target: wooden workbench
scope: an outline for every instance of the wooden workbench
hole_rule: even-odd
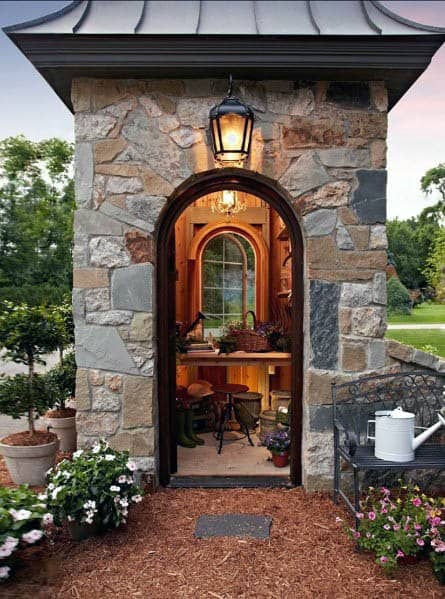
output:
[[[262,405],[262,409],[268,409],[269,405],[269,394],[270,390],[269,379],[269,375],[273,373],[272,368],[279,366],[289,366],[291,363],[291,353],[279,352],[269,352],[255,353],[239,351],[219,355],[215,352],[193,352],[180,355],[178,365],[191,368],[202,366],[219,366],[228,367],[227,382],[249,384],[248,367],[256,367],[257,373],[255,385],[258,388],[251,388],[251,390],[260,392],[263,396]]]

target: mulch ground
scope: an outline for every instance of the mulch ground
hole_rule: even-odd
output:
[[[11,598],[70,598],[101,599],[121,597],[140,597],[154,599],[302,598],[413,597],[444,598],[444,592],[434,578],[428,560],[412,566],[403,566],[389,579],[371,556],[357,553],[353,545],[335,523],[335,516],[346,516],[342,508],[334,506],[329,497],[322,494],[306,494],[302,488],[289,490],[266,489],[203,490],[199,489],[161,490],[145,497],[143,502],[133,507],[129,523],[123,528],[77,543],[70,540],[66,531],[58,531],[52,540],[26,551],[13,579],[1,585],[0,596]],[[232,512],[269,515],[273,518],[270,539],[265,541],[233,538],[198,540],[193,535],[196,518],[203,514],[220,514]],[[7,484],[7,474],[1,468],[0,481]]]

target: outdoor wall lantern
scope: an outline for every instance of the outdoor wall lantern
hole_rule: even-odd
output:
[[[251,107],[241,102],[238,98],[234,96],[232,91],[233,83],[232,74],[229,77],[229,87],[227,95],[221,103],[211,108],[209,115],[210,121],[210,131],[212,139],[213,151],[215,159],[220,163],[238,163],[243,161],[249,154],[254,119],[254,113]]]

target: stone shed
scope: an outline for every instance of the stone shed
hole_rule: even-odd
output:
[[[171,248],[168,235],[183,209],[199,197],[229,187],[268,202],[283,216],[293,245],[292,418],[293,449],[290,476],[293,484],[303,484],[310,490],[325,488],[332,480],[332,440],[330,383],[395,366],[385,346],[386,312],[386,155],[387,113],[419,77],[445,38],[445,30],[406,21],[376,1],[327,2],[269,1],[112,2],[75,0],[67,8],[41,19],[8,28],[6,32],[75,115],[75,174],[76,196],[73,305],[76,328],[77,390],[77,428],[80,447],[104,436],[117,448],[129,449],[140,465],[166,485],[175,472],[174,407],[175,354],[171,341]],[[236,95],[252,108],[256,117],[249,155],[240,166],[216,164],[209,137],[209,110],[224,97],[229,72],[234,75]]]

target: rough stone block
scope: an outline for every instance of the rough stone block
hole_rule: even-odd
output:
[[[321,432],[307,431],[304,436],[303,445],[303,458],[305,481],[307,481],[309,476],[314,480],[327,478],[331,479],[331,488],[332,486],[333,464],[333,452],[332,431],[326,432]]]
[[[416,349],[415,348],[412,361],[416,364],[428,368],[435,370],[438,364],[439,360],[438,356]]]
[[[354,249],[354,244],[350,235],[348,231],[344,225],[338,222],[337,221],[336,232],[336,243],[338,248],[342,250],[349,250]]]
[[[132,432],[118,432],[112,437],[108,439],[111,447],[118,451],[129,451],[130,455],[135,457],[146,456],[152,456],[154,453],[154,428],[148,428]]]
[[[359,342],[349,340],[342,343],[342,350],[341,354],[342,358],[341,362],[343,370],[347,372],[361,372],[366,370],[367,364],[366,345],[360,342]]]
[[[106,137],[116,124],[117,120],[113,117],[105,114],[77,113],[75,116],[75,135],[77,141],[89,141]]]
[[[306,400],[309,404],[332,404],[332,383],[341,384],[350,380],[351,376],[339,374],[335,372],[324,370],[317,370],[312,368],[306,369],[305,378]]]
[[[331,236],[326,236],[319,238],[307,238],[307,261],[310,267],[324,269],[335,268],[338,264],[338,255],[336,244],[334,240]]]
[[[345,206],[348,202],[348,197],[351,185],[346,181],[335,181],[337,182],[328,183],[315,191],[299,197],[295,204],[298,212],[304,215],[318,208],[334,208],[340,206]]]
[[[78,412],[76,415],[76,426],[80,434],[86,434],[90,436],[105,436],[112,435],[117,431],[119,424],[119,414],[115,412]]]
[[[414,354],[414,348],[401,343],[391,339],[387,339],[386,342],[387,352],[389,356],[397,360],[404,362],[409,363],[413,362]]]
[[[353,309],[351,320],[351,330],[353,334],[368,337],[383,337],[386,330],[386,312],[384,308],[380,307],[361,307]]]
[[[99,386],[103,384],[104,380],[104,374],[99,370],[91,369],[89,372],[89,381],[91,385],[95,386]]]
[[[134,362],[128,353],[121,338],[118,333],[114,328],[107,326],[88,325],[76,327],[76,359],[78,367],[90,368],[94,368],[132,374],[137,374],[138,370]]]
[[[97,211],[80,209],[75,212],[74,221],[74,231],[76,232],[94,235],[120,235],[122,232],[122,224],[103,214]]]
[[[155,196],[161,196],[168,197],[172,193],[174,189],[172,185],[167,181],[163,178],[147,167],[144,167],[144,169],[141,169],[141,176],[144,186],[145,191],[149,194]]]
[[[379,272],[374,275],[373,282],[373,302],[377,304],[386,305],[387,303],[387,293],[386,276],[386,272]]]
[[[108,270],[99,268],[76,268],[73,272],[73,288],[85,288],[108,287],[109,281]]]
[[[386,251],[375,250],[371,251],[353,251],[345,250],[339,253],[340,266],[344,268],[360,269],[361,268],[368,268],[381,269],[386,267],[387,257]]]
[[[373,140],[370,145],[371,155],[371,167],[374,169],[380,169],[386,167],[386,156],[387,148],[385,140]]]
[[[94,156],[95,164],[98,164],[106,162],[110,162],[119,154],[124,151],[127,145],[124,139],[120,138],[103,140],[96,142],[94,148]]]
[[[370,107],[371,99],[369,84],[365,82],[331,82],[326,93],[326,102],[334,103],[345,108],[358,108],[367,109]]]
[[[368,345],[368,369],[376,369],[383,368],[386,363],[386,344],[384,340],[378,341],[373,339]]]
[[[189,127],[183,127],[174,130],[170,134],[171,139],[181,148],[189,148],[203,140],[201,133]]]
[[[374,225],[370,227],[370,231],[369,248],[372,249],[387,249],[388,245],[387,237],[386,232],[386,225]]]
[[[96,174],[109,175],[115,177],[134,178],[139,176],[140,169],[138,165],[131,164],[125,163],[115,163],[111,164],[96,164],[95,169]]]
[[[89,244],[90,258],[91,266],[112,268],[126,266],[130,263],[130,259],[125,250],[122,238],[110,236],[111,237],[95,237],[91,239]]]
[[[386,114],[381,114],[369,112],[360,112],[356,113],[347,113],[349,137],[352,138],[378,138],[385,139],[387,132],[387,118]]]
[[[270,112],[279,114],[297,116],[307,116],[313,112],[315,105],[313,92],[308,88],[301,88],[292,93],[286,93],[270,91],[267,92],[267,107]]]
[[[153,237],[137,230],[130,230],[125,233],[125,243],[127,250],[130,254],[132,263],[137,264],[149,262],[154,262],[154,258]]]
[[[86,369],[80,368],[78,363],[78,367],[76,373],[75,401],[75,407],[77,411],[81,411],[90,410],[91,406],[91,401],[89,388],[88,381],[88,372]]]
[[[72,304],[73,316],[75,320],[79,322],[83,320],[85,316],[85,306],[84,291],[81,289],[73,289],[72,294]]]
[[[385,170],[358,170],[356,174],[358,181],[358,186],[354,191],[351,203],[361,223],[366,224],[385,223],[386,219],[386,186],[387,178]]]
[[[329,405],[309,405],[309,425],[310,431],[317,432],[333,431],[332,416],[332,407]]]
[[[112,278],[111,294],[112,296],[112,305],[114,309],[133,310],[143,312],[150,312],[152,308],[152,284],[153,268],[151,264],[138,264],[126,268],[122,268],[114,271]]]
[[[338,284],[322,281],[312,280],[310,283],[310,324],[311,356],[311,365],[316,368],[321,369],[336,369],[338,358],[338,307],[340,292],[340,288]]]
[[[151,426],[153,422],[152,414],[153,408],[153,379],[146,377],[125,377],[123,388],[123,417],[122,422],[123,428],[129,429],[146,426]]]
[[[329,176],[324,166],[319,163],[312,152],[302,155],[298,160],[292,163],[281,178],[280,183],[288,190],[295,192],[295,195],[300,194],[323,185],[329,181]]]
[[[116,394],[105,388],[101,387],[98,387],[93,390],[92,405],[92,410],[96,411],[107,412],[115,412],[120,411],[120,397]]]
[[[93,188],[94,165],[92,147],[90,143],[77,142],[75,147],[74,170],[75,196],[76,202],[78,206],[89,208],[91,203]]]
[[[367,306],[372,302],[372,289],[369,284],[357,283],[344,283],[342,286],[340,302],[342,306],[354,307]]]
[[[85,297],[86,311],[91,312],[106,311],[110,309],[110,302],[109,291],[108,287],[104,288],[90,289],[85,292]]]
[[[346,135],[343,120],[332,116],[312,116],[293,117],[289,127],[283,127],[283,144],[286,149],[321,148],[326,148],[334,146],[341,146],[345,144]]]
[[[100,208],[101,212],[110,216],[119,221],[147,232],[153,232],[153,225],[150,223],[140,219],[132,214],[124,208],[124,203],[120,201],[118,202],[104,201]],[[120,198],[124,198],[124,196],[115,196]]]
[[[120,310],[109,310],[107,311],[91,312],[86,315],[86,323],[88,324],[105,325],[116,326],[130,323],[132,318],[132,312],[128,311]]]
[[[351,308],[346,307],[341,307],[339,310],[339,329],[341,334],[350,334],[351,330]]]
[[[150,229],[153,230],[158,219],[160,213],[166,202],[165,197],[142,195],[134,195],[126,199],[126,206],[129,212],[135,216],[148,224]]]
[[[73,106],[75,112],[89,111],[91,107],[91,98],[93,82],[91,79],[81,78],[76,78],[72,80],[71,93],[71,99]]]
[[[130,194],[137,193],[143,190],[143,186],[141,180],[137,177],[132,177],[110,176],[107,182],[106,187],[106,192],[109,194],[124,194],[126,193]]]
[[[329,235],[334,230],[337,218],[336,210],[324,209],[318,209],[304,217],[303,221],[307,236],[311,237]]]
[[[130,335],[130,339],[133,341],[148,341],[152,340],[153,333],[152,328],[152,323],[153,321],[152,314],[148,313],[139,312],[134,314],[133,319],[131,324]]]
[[[107,373],[105,376],[105,384],[108,388],[109,389],[114,392],[120,392],[122,389],[123,378],[121,375],[112,373]]]
[[[354,248],[357,250],[364,250],[368,249],[369,245],[369,226],[365,225],[348,225],[347,228],[353,242]]]
[[[387,111],[388,107],[388,96],[384,81],[370,82],[371,97],[373,106],[379,111],[383,112]]]
[[[328,281],[344,282],[361,280],[365,281],[372,280],[375,270],[355,270],[333,269],[334,268],[325,269],[320,266],[312,267],[307,270],[307,277],[310,279],[318,279]]]
[[[350,208],[346,206],[341,206],[338,210],[338,214],[339,218],[344,225],[358,225],[358,218],[355,212]]]
[[[322,163],[323,164],[328,167],[348,167],[359,168],[368,167],[370,164],[370,157],[369,150],[365,149],[337,148],[327,149],[319,150],[318,154]]]

